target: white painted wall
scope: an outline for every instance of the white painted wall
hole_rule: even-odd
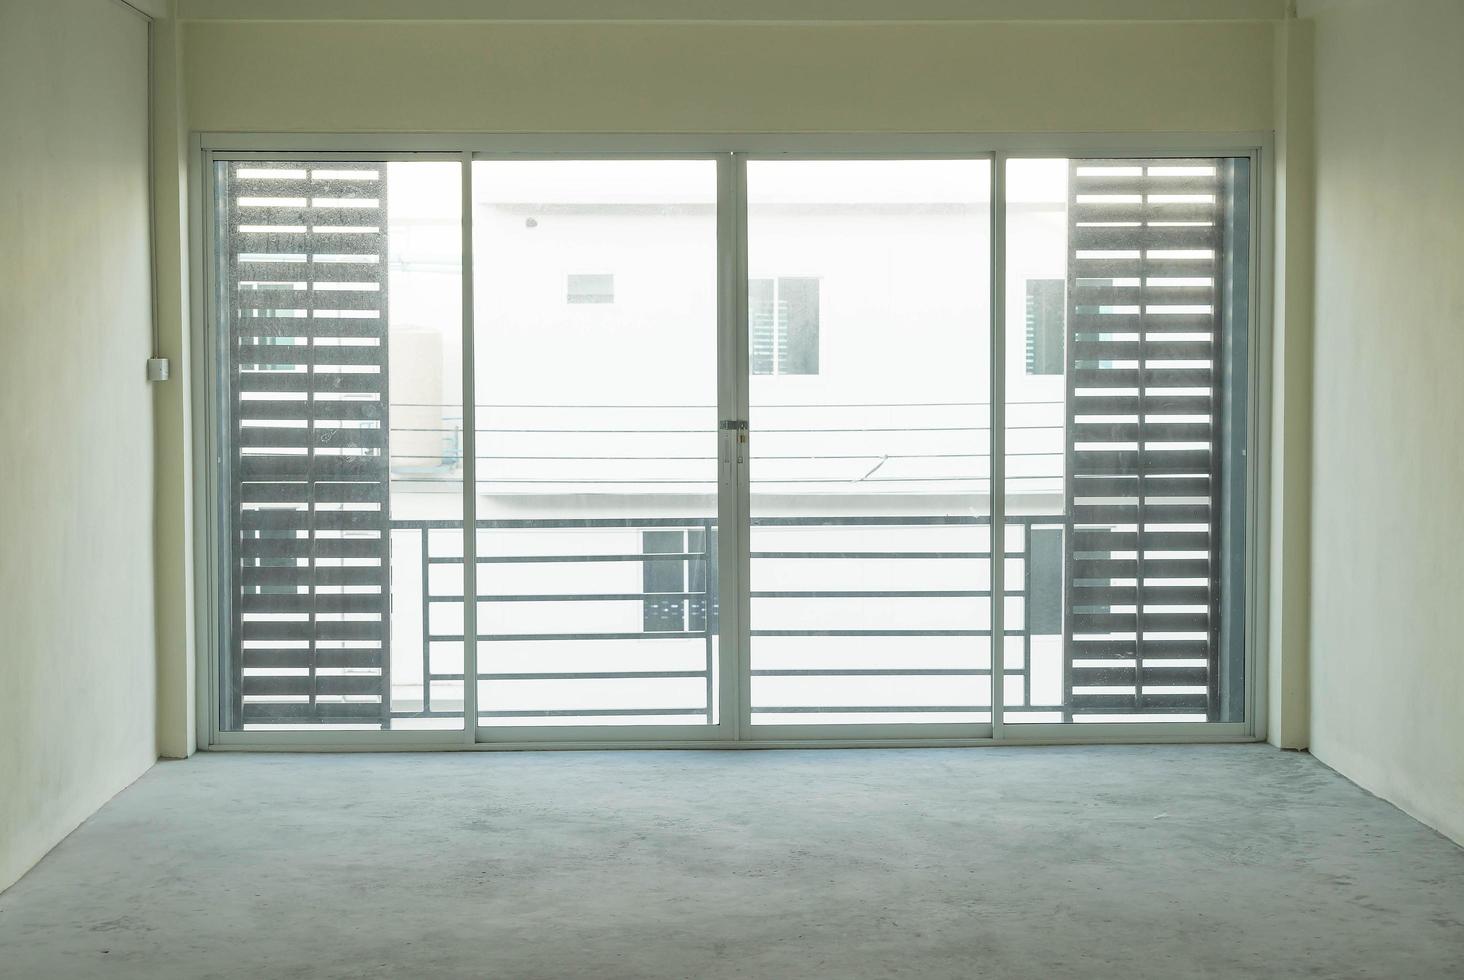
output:
[[[1464,592],[1464,513],[1459,504],[1464,471],[1464,278],[1459,271],[1464,249],[1464,72],[1464,6],[1456,0],[1391,0],[1387,3],[1334,2],[1314,7],[1316,54],[1316,288],[1311,637],[1311,750],[1330,766],[1464,843],[1464,633],[1459,616]]]
[[[150,338],[146,138],[146,24],[142,17],[113,0],[0,0],[0,349],[0,633],[0,887],[7,886],[98,807],[148,768],[156,757],[153,550],[153,397],[143,376]]]

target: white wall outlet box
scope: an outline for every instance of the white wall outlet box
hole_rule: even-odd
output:
[[[147,360],[146,372],[148,381],[153,382],[167,381],[169,377],[169,359],[161,357],[154,357]]]

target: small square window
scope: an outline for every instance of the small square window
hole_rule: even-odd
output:
[[[614,278],[613,274],[568,274],[566,302],[571,304],[584,303],[614,303]]]

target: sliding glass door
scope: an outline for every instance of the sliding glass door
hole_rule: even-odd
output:
[[[1006,161],[1005,499],[1008,534],[1022,576],[1007,585],[1022,618],[1008,623],[1007,724],[1225,723],[1243,720],[1245,686],[1243,640],[1247,345],[1250,298],[1251,160],[1206,158],[1025,159]]]
[[[750,539],[749,719],[754,733],[781,729],[804,736],[813,725],[853,733],[936,727],[972,733],[991,719],[990,444],[990,163],[985,160],[753,160],[746,163]]]
[[[222,623],[217,709],[219,730],[245,732],[464,729],[463,644],[445,622],[461,618],[462,596],[443,561],[460,550],[464,500],[461,463],[461,201],[457,162],[377,159],[242,159],[214,165],[213,290],[216,314],[213,342],[220,358],[218,427],[226,450],[220,475]]]
[[[213,733],[218,742],[580,743],[1059,737],[1080,731],[1244,732],[1249,718],[1246,636],[1251,365],[1253,156],[804,155],[707,151],[674,155],[498,154],[210,153],[209,295],[219,633],[212,669]]]
[[[499,730],[602,727],[713,728],[719,725],[718,420],[717,161],[705,160],[484,160],[473,163],[476,416],[477,722],[498,736]]]

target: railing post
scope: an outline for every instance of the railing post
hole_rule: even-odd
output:
[[[717,554],[714,521],[710,519],[702,519],[703,536],[703,632],[705,647],[706,691],[706,716],[708,725],[713,723],[714,701],[714,639],[716,627],[713,604],[717,593]]]
[[[422,709],[424,715],[431,712],[430,685],[431,681],[430,632],[431,605],[430,600],[430,566],[429,529],[425,524],[420,532],[421,602],[422,670],[423,686]]]

